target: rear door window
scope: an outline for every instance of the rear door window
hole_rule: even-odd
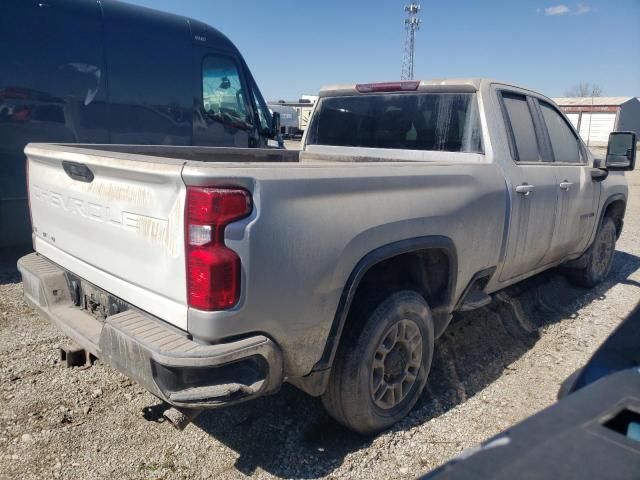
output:
[[[550,105],[541,101],[539,103],[543,117],[549,136],[555,161],[563,163],[582,163],[579,143],[578,139],[563,117]]]
[[[394,94],[327,97],[320,100],[313,118],[307,143],[311,145],[319,145],[395,149],[448,151],[455,152],[482,152],[481,130],[475,94],[441,93],[443,94]]]
[[[541,156],[531,111],[526,96],[514,94],[503,93],[502,96],[508,120],[513,137],[513,141],[515,149],[513,153],[516,160],[522,162],[537,162],[541,160]]]

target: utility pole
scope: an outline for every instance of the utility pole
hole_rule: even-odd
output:
[[[405,19],[405,39],[402,68],[401,80],[412,80],[414,77],[414,65],[415,43],[415,34],[417,30],[419,30],[421,21],[418,15],[421,7],[419,3],[412,2],[411,4],[405,6],[405,12],[407,12],[407,16]]]

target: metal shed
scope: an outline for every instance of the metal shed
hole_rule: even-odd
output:
[[[634,131],[640,138],[640,99],[636,97],[566,97],[562,98],[553,98],[576,128],[586,143],[591,146],[603,146],[607,144],[609,133],[613,131]]]

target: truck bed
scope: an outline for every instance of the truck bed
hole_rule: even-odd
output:
[[[381,245],[434,235],[451,239],[457,248],[478,253],[458,256],[452,298],[457,298],[475,273],[497,264],[503,246],[508,198],[503,176],[496,164],[485,162],[483,155],[428,152],[430,161],[411,161],[362,155],[332,155],[328,152],[311,152],[185,147],[98,146],[30,144],[27,149],[35,250],[54,263],[141,310],[162,319],[205,343],[262,331],[282,346],[287,375],[304,376],[320,357],[325,344],[313,339],[327,338],[345,285],[358,262]],[[224,244],[239,255],[242,266],[240,299],[235,306],[225,311],[204,312],[188,307],[186,293],[184,210],[187,187],[241,187],[252,195],[253,210],[249,216],[229,225],[224,232]],[[90,182],[74,180],[64,171],[64,163],[87,166],[96,177]],[[438,328],[444,328],[448,307],[433,306]]]

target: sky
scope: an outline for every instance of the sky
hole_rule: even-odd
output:
[[[420,15],[422,25],[416,36],[415,78],[423,79],[449,77],[487,77],[516,83],[553,97],[560,96],[577,83],[587,82],[601,86],[605,96],[640,96],[640,0],[606,0],[558,3],[532,0],[435,1],[423,0]],[[241,2],[212,0],[127,0],[132,3],[198,19],[218,29],[233,41],[242,53],[264,96],[269,100],[296,100],[303,94],[316,94],[323,85],[338,83],[359,83],[400,79],[404,37],[404,0],[367,1],[357,0],[291,1],[245,0]]]

